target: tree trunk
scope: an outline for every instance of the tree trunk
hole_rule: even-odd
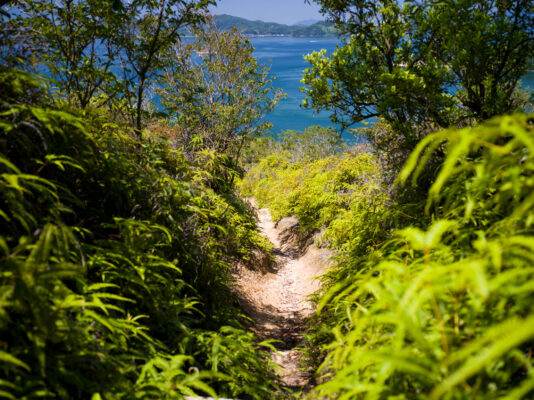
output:
[[[136,117],[136,125],[135,129],[138,140],[142,140],[142,122],[141,118],[142,108],[142,103],[144,91],[144,88],[145,76],[141,77],[139,83],[137,100]]]

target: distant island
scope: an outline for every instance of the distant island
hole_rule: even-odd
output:
[[[292,25],[299,26],[309,26],[319,22],[321,22],[321,20],[315,19],[306,19],[308,20],[303,20],[298,22]]]
[[[247,36],[278,36],[301,37],[336,37],[338,32],[333,24],[325,21],[316,22],[310,25],[305,25],[306,21],[297,25],[289,25],[260,21],[252,21],[242,18],[223,14],[215,17],[215,23],[218,28],[223,31],[227,31],[235,27],[241,33]]]

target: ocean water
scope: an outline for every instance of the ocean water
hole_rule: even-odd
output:
[[[263,63],[270,66],[272,75],[277,77],[273,84],[288,94],[265,119],[273,124],[273,132],[278,133],[285,130],[303,130],[312,125],[331,126],[337,127],[328,118],[329,113],[325,111],[318,114],[310,109],[306,109],[300,106],[305,95],[298,89],[304,85],[300,83],[304,70],[309,65],[302,56],[325,48],[330,54],[340,42],[338,39],[301,38],[279,37],[250,38],[251,43],[255,48],[255,56]],[[523,76],[522,82],[523,86],[534,89],[534,70]],[[351,134],[344,134],[345,138],[350,138]]]
[[[523,88],[534,90],[534,71],[529,71],[527,74],[522,77],[521,81]]]
[[[273,124],[273,132],[278,133],[285,130],[303,130],[312,125],[335,126],[328,118],[328,112],[317,113],[310,109],[306,109],[300,106],[305,96],[298,88],[305,86],[300,83],[304,69],[309,65],[302,56],[325,48],[328,53],[332,52],[340,41],[335,39],[300,38],[282,37],[262,37],[249,39],[255,48],[255,56],[264,64],[270,67],[271,75],[275,76],[274,86],[283,90],[287,97],[281,100],[275,109],[264,119]]]

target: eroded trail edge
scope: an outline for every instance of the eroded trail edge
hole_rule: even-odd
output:
[[[284,218],[275,224],[268,209],[264,208],[257,210],[260,232],[274,244],[274,264],[266,257],[258,256],[253,270],[240,266],[236,272],[236,295],[244,311],[255,322],[251,328],[261,339],[274,339],[282,341],[275,345],[279,354],[273,354],[273,358],[283,369],[280,375],[285,385],[293,389],[306,388],[309,384],[309,377],[299,369],[300,353],[295,348],[303,343],[304,320],[313,312],[312,304],[306,298],[321,287],[317,277],[325,273],[330,264],[331,251],[316,247],[313,237],[304,235],[299,228],[298,220],[292,217]]]

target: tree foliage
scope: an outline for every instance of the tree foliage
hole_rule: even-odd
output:
[[[328,57],[324,51],[310,54],[307,58],[311,65],[305,72],[303,79],[308,97],[304,104],[319,110],[331,110],[331,119],[345,127],[369,118],[380,117],[394,129],[390,140],[400,137],[404,152],[411,151],[420,139],[430,132],[443,128],[468,125],[498,115],[514,111],[521,105],[516,94],[519,80],[529,67],[529,58],[534,50],[534,16],[532,0],[510,1],[465,0],[419,1],[317,0],[322,10],[343,34],[343,44]]]
[[[214,0],[165,0],[155,1],[145,0],[128,3],[125,8],[127,18],[122,24],[119,38],[124,57],[121,61],[124,67],[123,72],[128,84],[127,95],[131,96],[130,102],[135,102],[135,125],[139,135],[141,134],[143,104],[145,93],[149,84],[161,75],[167,63],[172,47],[178,43],[181,35],[180,29],[184,26],[195,26],[205,21],[205,17],[203,13],[209,5],[215,4]]]
[[[166,68],[162,88],[158,90],[167,113],[172,116],[180,132],[175,138],[178,146],[189,152],[205,148],[227,156],[236,163],[244,146],[250,141],[264,133],[270,124],[261,121],[267,113],[272,110],[283,95],[280,90],[275,90],[267,67],[258,63],[253,54],[254,49],[248,40],[234,30],[227,32],[219,32],[210,24],[203,29],[194,30],[196,37],[195,42],[178,46],[168,56],[171,60]]]
[[[113,2],[92,0],[85,2],[61,1],[45,1],[41,2],[27,1],[17,1],[17,15],[9,25],[26,32],[26,41],[18,45],[33,47],[32,62],[48,69],[60,91],[72,103],[84,108],[88,106],[92,97],[102,92],[111,95],[117,90],[116,78],[112,71],[120,51],[116,40],[119,26],[124,19],[119,10],[113,6]]]
[[[170,58],[171,49],[180,41],[183,28],[197,26],[205,22],[207,5],[214,4],[214,0],[183,0],[139,1],[126,2],[111,0],[72,1],[68,0],[39,2],[31,0],[19,0],[12,5],[14,18],[3,18],[6,40],[2,45],[5,53],[4,63],[12,58],[14,51],[24,58],[22,64],[42,70],[45,65],[62,95],[84,108],[100,96],[103,104],[122,109],[122,118],[131,118],[131,124],[136,127],[137,136],[141,137],[148,106],[145,96],[150,87],[157,84]],[[14,44],[14,37],[25,39]]]

